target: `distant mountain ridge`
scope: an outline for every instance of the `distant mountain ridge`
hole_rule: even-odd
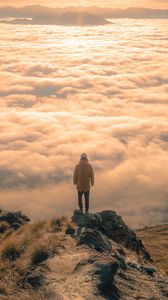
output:
[[[66,12],[62,14],[38,14],[34,16],[34,14],[32,18],[27,18],[24,16],[15,18],[15,17],[11,20],[7,20],[6,18],[0,19],[0,23],[15,24],[34,25],[52,25],[73,26],[92,26],[105,25],[110,24],[110,22],[104,18],[99,16],[95,15],[85,12],[78,12],[80,13],[72,12]]]
[[[132,7],[125,9],[119,9],[103,8],[94,6],[88,7],[80,7],[82,6],[76,7],[70,6],[63,8],[55,8],[47,7],[39,5],[34,5],[30,6],[26,6],[18,8],[8,6],[4,7],[0,7],[0,17],[3,18],[9,17],[22,18],[30,18],[46,16],[50,16],[54,17],[66,13],[85,13],[92,14],[99,17],[104,18],[149,18],[168,19],[168,9],[160,9],[138,8]]]

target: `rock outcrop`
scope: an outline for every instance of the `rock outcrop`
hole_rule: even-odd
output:
[[[77,228],[76,232],[71,235],[68,234],[64,241],[65,248],[61,250],[58,256],[49,259],[47,265],[50,271],[46,275],[46,285],[56,296],[52,299],[72,300],[76,299],[85,300],[133,300],[137,299],[150,300],[166,300],[168,293],[168,281],[166,277],[159,274],[153,263],[147,261],[134,250],[128,248],[124,245],[109,238],[96,228],[100,221],[100,215],[82,215],[76,211],[72,217],[76,219]]]
[[[0,212],[0,231],[3,232],[10,228],[17,229],[21,227],[23,225],[29,222],[30,222],[30,220],[27,216],[23,214],[19,211],[15,212],[11,212],[4,210],[1,209]],[[5,223],[6,225],[6,226],[4,225]]]
[[[27,299],[28,300],[40,299],[53,300],[59,299],[78,300],[133,300],[137,299],[150,300],[166,300],[168,296],[168,280],[167,275],[160,270],[155,263],[147,259],[148,253],[142,243],[137,234],[126,225],[120,216],[112,211],[105,211],[95,214],[82,214],[78,211],[75,211],[72,218],[73,222],[67,218],[58,218],[53,221],[40,222],[29,226],[23,226],[22,230],[17,231],[13,229],[19,228],[31,220],[19,212],[14,212],[0,211],[0,225],[11,229],[6,234],[1,233],[0,261],[1,267],[1,274],[0,299],[9,300],[14,300],[13,296],[19,300]],[[9,260],[9,254],[17,254],[14,260]],[[167,226],[163,229],[166,233]],[[25,294],[31,296],[25,298]]]
[[[112,211],[104,211],[93,214],[82,214],[79,210],[75,210],[73,215],[72,217],[72,221],[80,228],[88,228],[96,230],[101,233],[109,239],[115,241],[115,242],[123,245],[127,248],[134,251],[138,254],[143,255],[144,259],[149,260],[151,259],[150,255],[146,249],[145,248],[141,240],[137,237],[136,233],[125,224],[121,217],[122,216],[117,215],[116,212]]]

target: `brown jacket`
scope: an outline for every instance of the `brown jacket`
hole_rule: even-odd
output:
[[[75,186],[76,184],[78,192],[86,192],[90,190],[90,182],[93,187],[94,183],[94,174],[93,169],[91,165],[92,164],[89,164],[88,160],[80,160],[80,161],[76,166],[74,171],[74,175],[73,180]]]

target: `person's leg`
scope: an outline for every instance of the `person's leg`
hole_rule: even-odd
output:
[[[82,199],[82,195],[83,193],[78,191],[78,203],[80,211],[83,212],[83,206]]]
[[[85,212],[88,213],[89,211],[89,203],[90,191],[88,191],[84,193],[85,199]]]

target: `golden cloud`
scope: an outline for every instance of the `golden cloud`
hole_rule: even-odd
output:
[[[167,154],[168,146],[168,101],[167,97],[168,87],[167,67],[165,63],[167,55],[167,35],[165,21],[147,21],[130,20],[123,24],[122,20],[116,20],[112,26],[105,28],[98,27],[92,33],[89,28],[62,28],[45,26],[40,28],[40,35],[38,26],[31,27],[11,26],[9,35],[9,26],[3,24],[1,37],[0,96],[1,100],[0,115],[0,172],[1,206],[10,209],[22,209],[34,218],[40,218],[49,217],[54,214],[69,213],[76,206],[75,191],[72,185],[72,178],[74,167],[78,160],[81,152],[87,152],[95,170],[96,176],[96,185],[92,193],[92,200],[91,205],[93,210],[104,209],[113,209],[121,213],[131,225],[136,226],[166,221],[167,203],[168,158]]]

